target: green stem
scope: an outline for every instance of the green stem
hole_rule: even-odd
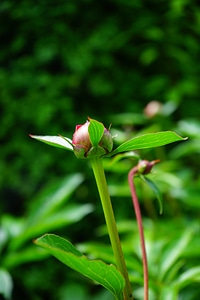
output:
[[[98,157],[96,157],[91,159],[91,163],[100,196],[101,201],[107,226],[110,239],[115,258],[116,262],[117,268],[121,273],[125,279],[124,300],[133,300],[132,291],[129,279],[125,261],[121,245],[117,228],[113,210],[108,189],[103,166],[102,159]]]

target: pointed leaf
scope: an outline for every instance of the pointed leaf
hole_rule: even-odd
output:
[[[172,268],[179,258],[187,245],[188,245],[191,240],[194,233],[193,230],[189,229],[182,233],[182,234],[179,240],[176,241],[174,245],[170,247],[165,251],[162,262],[160,266],[160,279],[163,279],[166,275],[168,271]]]
[[[30,135],[30,137],[38,140],[52,146],[62,148],[73,151],[72,141],[68,138],[60,136],[44,136],[34,135]]]
[[[62,211],[55,212],[55,213],[49,216],[47,216],[42,220],[40,219],[34,224],[27,226],[27,229],[22,232],[19,236],[14,239],[11,245],[13,250],[14,249],[18,248],[28,240],[30,240],[37,236],[41,235],[47,232],[68,226],[77,222],[87,215],[88,214],[93,210],[93,208],[91,204],[86,204],[80,205],[75,204],[77,205],[72,205],[62,209]]]
[[[178,279],[176,284],[180,287],[178,288],[183,288],[189,284],[191,284],[193,282],[200,282],[200,266],[196,266],[196,267],[191,268],[183,273],[182,273]]]
[[[112,152],[106,156],[110,156],[123,152],[136,150],[149,148],[162,146],[168,144],[178,141],[186,140],[188,138],[183,138],[175,133],[171,131],[162,131],[164,132],[151,133],[145,134],[132,139],[127,141],[122,144]]]
[[[2,294],[3,295],[5,299],[11,299],[12,290],[13,286],[13,283],[10,273],[9,273],[5,270],[4,269],[0,269],[0,294]]]
[[[66,206],[66,203],[69,201],[70,197],[82,182],[83,182],[84,178],[82,174],[78,173],[74,173],[67,176],[62,179],[58,179],[57,181],[50,182],[44,189],[33,198],[31,203],[29,207],[29,215],[27,228],[33,224],[35,226],[39,219],[43,221],[48,215],[54,214],[58,210],[62,209],[62,205]]]
[[[72,195],[77,188],[83,181],[83,177],[81,173],[76,173],[67,176],[61,180],[61,179],[51,182],[34,197],[30,203],[27,217],[25,221],[21,226],[19,230],[17,236],[15,233],[15,238],[12,238],[10,244],[10,248],[17,250],[24,243],[28,240],[41,235],[48,231],[53,230],[62,226],[77,222],[79,220],[91,211],[92,207],[86,203],[85,205],[73,204],[68,203]],[[13,226],[16,227],[16,220]]]
[[[32,246],[27,246],[22,249],[19,250],[21,251],[13,251],[15,252],[9,251],[4,257],[3,262],[3,266],[7,269],[13,269],[24,264],[28,263],[32,263],[38,261],[44,260],[46,258],[50,256],[50,254],[43,249],[38,247],[35,247],[35,245],[30,245]],[[1,283],[1,279],[0,277],[0,281]],[[1,300],[1,296],[0,298]]]
[[[146,182],[156,195],[156,196],[158,200],[159,206],[159,211],[161,215],[163,210],[162,199],[162,195],[160,191],[153,181],[148,178],[141,175],[140,177]]]
[[[164,300],[168,299],[173,300],[175,300],[179,299],[176,297],[178,297],[177,292],[177,288],[173,286],[175,285],[170,284],[167,284],[163,285],[159,296],[159,300]]]
[[[90,123],[88,129],[89,134],[90,138],[90,140],[93,146],[96,147],[100,141],[103,135],[104,131],[104,125],[101,123],[95,120],[91,119],[89,119]]]
[[[118,300],[123,300],[122,293],[124,287],[124,279],[120,272],[112,265],[107,265],[103,262],[99,260],[90,260],[85,256],[78,250],[68,241],[60,237],[53,234],[46,234],[35,241],[36,244],[46,249],[50,253],[67,266],[100,284],[110,291],[116,296]]]

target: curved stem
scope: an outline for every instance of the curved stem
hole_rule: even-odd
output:
[[[123,293],[124,300],[133,300],[132,290],[129,279],[125,261],[120,241],[117,228],[113,210],[108,189],[103,166],[102,159],[97,157],[91,159],[91,163],[100,196],[101,201],[107,226],[108,231],[112,247],[116,262],[117,268],[121,273],[125,279],[125,283],[124,294]]]
[[[136,166],[129,172],[128,177],[128,179],[131,192],[132,198],[133,203],[136,216],[140,238],[141,247],[142,255],[143,266],[144,278],[144,300],[148,300],[148,268],[146,251],[145,244],[144,234],[142,222],[142,218],[137,196],[133,180],[134,175],[138,172],[138,166]]]

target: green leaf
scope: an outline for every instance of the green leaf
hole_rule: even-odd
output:
[[[164,300],[168,299],[173,300],[177,300],[178,298],[177,288],[172,285],[173,284],[169,284],[167,285],[163,285],[162,290],[161,288],[161,292],[159,296],[159,300]]]
[[[38,236],[50,231],[56,230],[56,229],[65,227],[75,223],[79,221],[93,210],[93,208],[91,204],[84,204],[82,205],[74,204],[62,209],[62,211],[54,212],[55,213],[49,216],[45,216],[43,220],[38,218],[38,222],[28,225],[27,223],[27,229],[23,231],[20,235],[13,239],[12,244],[11,243],[13,249],[17,249],[28,240],[30,240]]]
[[[54,215],[56,210],[62,210],[63,204],[66,208],[66,203],[69,201],[70,197],[78,187],[82,183],[84,179],[83,175],[79,173],[75,173],[67,176],[62,179],[58,179],[57,181],[50,182],[44,189],[33,198],[29,207],[28,221],[29,223],[27,227],[33,224],[35,226],[39,219],[43,221],[48,215]]]
[[[68,138],[60,136],[44,136],[34,135],[30,135],[30,137],[45,143],[52,146],[69,150],[73,151],[72,141]]]
[[[195,266],[197,267],[193,267],[181,274],[176,283],[177,284],[179,288],[183,288],[189,284],[191,284],[193,282],[200,282],[200,266]]]
[[[149,186],[154,192],[155,193],[158,200],[159,206],[159,211],[161,215],[163,211],[162,199],[162,195],[160,191],[153,181],[148,178],[145,176],[140,175],[140,176]]]
[[[91,119],[89,119],[90,123],[88,129],[89,134],[90,138],[90,140],[92,144],[93,147],[97,147],[103,135],[104,131],[104,125],[101,123],[95,120]]]
[[[194,233],[194,230],[189,228],[184,232],[183,232],[181,236],[173,245],[169,245],[168,249],[165,250],[164,254],[163,259],[160,265],[160,280],[167,276],[167,272],[176,264],[179,258],[184,250],[190,242]]]
[[[112,152],[111,153],[107,155],[107,157],[123,152],[136,150],[149,148],[162,146],[168,144],[179,141],[185,140],[188,138],[183,138],[175,133],[171,131],[162,131],[164,132],[151,133],[145,134],[132,139],[127,141],[122,144]]]
[[[60,237],[53,234],[47,234],[35,240],[35,244],[44,248],[50,253],[63,263],[69,267],[87,277],[100,284],[110,291],[110,292],[114,294],[118,300],[123,300],[122,293],[125,284],[124,279],[120,272],[116,269],[114,265],[107,265],[103,262],[99,260],[90,260],[79,251],[68,241]]]
[[[76,173],[67,176],[61,180],[61,179],[51,182],[34,197],[30,203],[27,217],[26,218],[23,223],[18,230],[18,234],[13,237],[10,242],[10,249],[15,250],[22,246],[26,241],[32,239],[45,233],[51,230],[51,231],[76,222],[78,221],[86,215],[92,211],[92,205],[90,204],[81,205],[73,202],[72,204],[68,203],[77,187],[83,182],[83,177],[81,173]],[[16,221],[9,225],[9,229],[13,226],[16,231]]]
[[[12,269],[17,267],[23,264],[31,263],[43,260],[50,256],[50,254],[43,249],[31,244],[31,246],[23,247],[25,248],[18,250],[20,251],[10,251],[4,256],[3,263],[3,267],[5,267],[7,269]],[[1,282],[1,278],[0,280]]]
[[[10,274],[4,269],[0,269],[0,294],[4,294],[2,295],[6,298],[4,299],[11,299],[12,290],[13,286],[13,282]]]

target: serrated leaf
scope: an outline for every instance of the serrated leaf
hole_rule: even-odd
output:
[[[68,138],[60,136],[44,136],[34,135],[30,135],[30,137],[35,139],[52,146],[69,150],[73,151],[72,141]]]
[[[149,186],[153,191],[155,194],[158,200],[159,207],[159,211],[161,215],[163,211],[162,199],[162,195],[160,191],[153,181],[148,178],[144,176],[140,175],[140,176]]]
[[[112,152],[106,156],[110,156],[123,152],[137,150],[162,146],[175,142],[180,141],[186,140],[188,138],[183,138],[175,133],[176,132],[168,131],[162,131],[164,132],[151,133],[145,134],[132,139],[127,141],[122,144]]]
[[[103,135],[104,131],[104,125],[101,123],[93,119],[89,119],[90,123],[88,129],[89,134],[90,138],[90,140],[92,144],[93,147],[97,147]]]
[[[125,284],[124,279],[120,272],[116,269],[114,265],[108,265],[103,262],[99,260],[90,260],[85,256],[78,250],[68,241],[56,235],[52,234],[47,234],[35,240],[35,244],[44,248],[55,257],[64,264],[76,271],[87,277],[100,284],[110,291],[110,292],[114,294],[118,300],[123,300],[122,293]]]

